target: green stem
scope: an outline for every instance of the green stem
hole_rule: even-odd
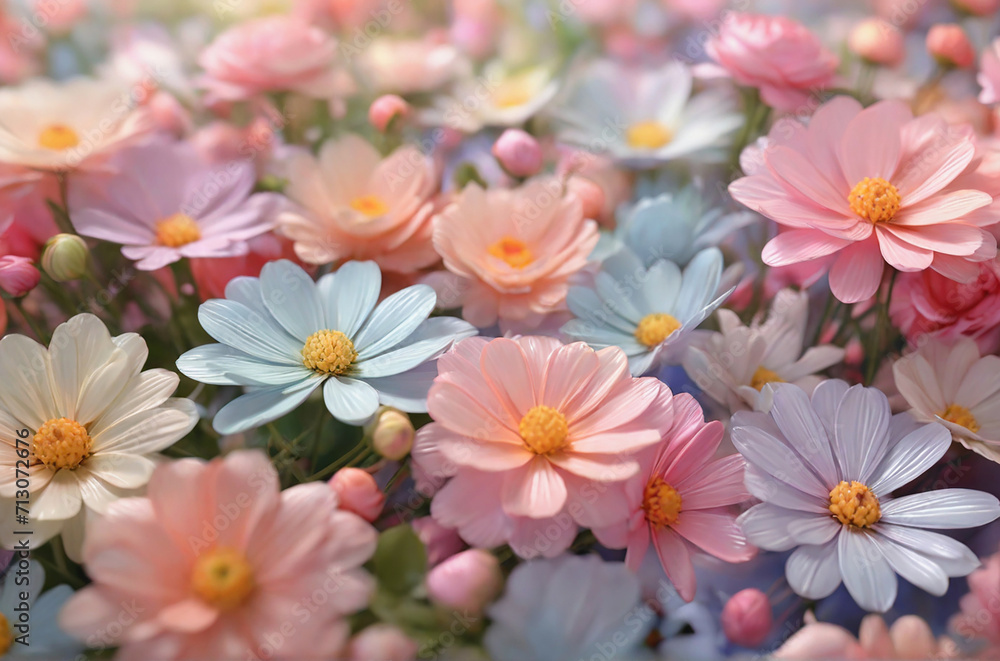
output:
[[[68,204],[68,177],[66,172],[60,172],[55,174],[57,181],[59,193],[59,200],[58,204],[64,214],[53,213],[54,220],[62,233],[73,234],[77,234],[71,222]]]
[[[871,385],[883,358],[883,347],[884,337],[889,325],[889,307],[898,271],[893,269],[885,300],[878,307],[878,316],[872,333],[873,339],[870,351],[865,380],[867,385]]]

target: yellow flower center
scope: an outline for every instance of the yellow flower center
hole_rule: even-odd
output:
[[[533,90],[526,77],[522,76],[517,76],[502,81],[497,87],[493,95],[494,105],[501,109],[517,107],[527,103],[531,100]]]
[[[979,432],[980,426],[977,421],[968,408],[962,406],[957,404],[950,404],[943,412],[939,414],[941,418],[960,426],[964,427],[974,433]]]
[[[531,264],[533,260],[533,256],[531,252],[524,242],[518,239],[510,237],[505,237],[492,245],[487,249],[489,254],[500,259],[513,268],[521,269]]]
[[[307,339],[302,351],[304,365],[308,368],[321,373],[336,375],[341,375],[347,372],[358,355],[353,343],[344,333],[334,330],[321,330],[312,334]]]
[[[37,459],[47,467],[54,470],[63,469],[75,469],[90,455],[92,441],[85,427],[76,421],[67,418],[49,419],[40,427],[33,438],[32,452]]]
[[[38,141],[39,146],[47,149],[59,151],[73,148],[79,144],[79,135],[71,128],[61,124],[52,124],[47,127],[39,134]]]
[[[156,223],[156,240],[158,244],[169,247],[176,248],[201,239],[201,232],[196,222],[188,215],[181,213],[177,213]]]
[[[1,612],[0,615],[0,656],[5,655],[12,645],[14,637],[7,619]]]
[[[201,554],[195,562],[191,577],[191,586],[196,595],[209,604],[223,611],[231,610],[244,602],[254,589],[255,585],[253,569],[243,554],[235,550],[220,547]]]
[[[387,205],[378,197],[374,195],[368,195],[353,199],[350,204],[350,207],[368,217],[373,218],[383,216],[388,210]]]
[[[661,343],[674,332],[680,328],[682,324],[673,316],[663,313],[654,313],[646,316],[640,321],[634,332],[634,336],[639,343],[647,347],[653,347]]]
[[[524,443],[525,447],[536,454],[545,455],[558,451],[566,446],[569,434],[567,421],[564,415],[555,409],[544,405],[539,405],[530,409],[519,422],[519,433]]]
[[[866,177],[854,186],[848,197],[850,208],[858,215],[874,224],[892,220],[900,207],[901,197],[897,189],[894,185],[882,178],[870,178]]]
[[[782,383],[786,382],[777,373],[762,366],[759,366],[753,374],[750,385],[759,392],[765,384],[777,382]]]
[[[631,125],[626,131],[626,141],[629,146],[636,149],[645,149],[652,150],[661,148],[672,140],[673,132],[667,127],[657,121],[643,121]]]
[[[655,476],[650,480],[645,489],[642,508],[645,512],[646,519],[655,526],[660,527],[672,525],[677,521],[682,508],[682,497],[673,487],[665,482],[662,478]]]
[[[829,510],[842,524],[863,528],[872,526],[881,519],[881,511],[877,496],[865,485],[856,481],[849,482],[842,481],[831,490]]]

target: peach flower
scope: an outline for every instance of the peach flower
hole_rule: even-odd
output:
[[[846,629],[833,624],[817,622],[811,612],[806,615],[806,625],[789,638],[772,656],[776,659],[807,660],[816,659],[869,659],[883,661],[898,659],[937,659],[960,658],[954,643],[944,638],[937,640],[926,621],[915,615],[904,615],[888,627],[881,616],[873,614],[866,616],[862,621],[857,639]]]

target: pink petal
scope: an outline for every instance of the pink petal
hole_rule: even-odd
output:
[[[832,186],[838,189],[848,190],[855,182],[848,183],[844,177],[837,154],[839,139],[845,132],[849,124],[862,110],[861,104],[851,97],[841,95],[834,98],[817,109],[811,118],[805,138],[806,151],[817,170],[828,178]]]
[[[549,456],[549,461],[568,473],[599,482],[614,482],[624,480],[636,474],[639,469],[639,462],[632,460],[626,460],[619,456],[582,455],[571,452],[558,452]]]
[[[507,473],[504,479],[501,497],[503,508],[507,515],[540,518],[554,517],[566,504],[567,496],[567,489],[564,481],[548,460],[542,456],[537,456],[524,467]]]
[[[883,101],[864,109],[850,121],[840,139],[838,147],[838,156],[845,178],[851,187],[867,177],[874,178],[878,177],[889,180],[896,170],[901,154],[900,127],[912,118],[912,114],[907,106],[899,101]]]
[[[520,441],[520,437],[516,431],[517,420],[513,419],[508,411],[493,398],[489,401],[477,400],[459,386],[438,380],[431,388],[428,395],[428,411],[435,421],[450,430],[462,435],[472,435],[515,443]]]
[[[630,431],[612,430],[605,433],[600,433],[573,440],[572,447],[573,453],[592,454],[590,453],[619,455],[633,452],[657,443],[661,440],[661,434],[655,429],[635,429]]]
[[[692,601],[696,592],[696,577],[692,563],[689,549],[683,539],[674,531],[669,528],[652,529],[654,547],[665,572],[676,588],[680,596],[686,601]]]
[[[805,197],[841,215],[849,215],[850,209],[846,191],[835,189],[802,154],[788,147],[776,146],[768,150],[767,164],[774,174],[782,178]]]
[[[540,389],[541,383],[533,383],[527,364],[527,359],[519,343],[505,338],[497,338],[486,345],[482,352],[480,363],[483,374],[496,396],[507,408],[513,418],[519,420],[530,409],[538,403],[535,396],[536,391]]]
[[[975,210],[992,204],[993,198],[985,192],[972,190],[960,190],[933,196],[917,204],[903,206],[892,220],[892,224],[910,226],[933,225],[959,218]]]
[[[631,377],[628,370],[628,359],[624,352],[617,347],[607,347],[596,352],[599,363],[598,367],[586,389],[579,391],[572,401],[566,404],[563,410],[568,419],[576,419],[588,415],[595,407],[600,406],[611,391],[619,382],[630,381]]]
[[[735,454],[703,465],[688,476],[672,485],[682,496],[684,511],[706,509],[737,504],[749,499],[750,495],[744,484],[745,461],[741,455]]]
[[[544,383],[540,399],[543,404],[561,411],[579,394],[584,393],[592,387],[593,378],[599,367],[599,360],[594,350],[584,343],[577,342],[559,348],[550,356],[545,372]]]
[[[473,439],[440,427],[434,434],[433,441],[445,457],[459,466],[466,466],[489,472],[504,471],[521,467],[536,456],[521,444],[508,442],[503,440]]]
[[[620,382],[604,401],[602,405],[584,418],[570,421],[570,436],[574,439],[582,438],[615,429],[631,422],[644,413],[657,398],[660,391],[658,379],[641,378],[630,381]]]
[[[845,303],[854,303],[871,298],[877,290],[881,281],[884,263],[878,241],[873,237],[866,241],[856,243],[842,251],[834,263],[829,275],[829,281],[832,292],[837,299]]]
[[[634,531],[629,534],[626,556],[624,562],[629,569],[637,572],[641,566],[649,547],[651,540],[651,527],[647,524],[643,524]]]
[[[907,244],[911,250],[931,251],[954,255],[967,256],[974,254],[983,243],[988,233],[980,228],[956,222],[912,228],[888,224],[878,232],[881,241],[884,235],[892,235],[902,243]],[[920,260],[920,270],[930,265],[930,261]],[[883,254],[885,254],[885,244],[883,243]],[[886,260],[891,262],[886,255]]]
[[[677,521],[672,527],[675,531],[696,546],[710,554],[728,562],[741,562],[750,559],[755,554],[755,548],[748,543],[733,515],[704,511],[682,511]]]
[[[192,633],[204,630],[213,624],[219,616],[219,610],[211,607],[199,598],[190,597],[161,609],[157,615],[157,619],[166,629],[186,633]]]
[[[794,229],[780,232],[766,244],[762,252],[762,260],[770,266],[783,266],[819,258],[829,255],[845,248],[853,243],[849,240],[833,237],[821,231],[812,229]]]
[[[932,251],[916,247],[890,230],[880,227],[876,232],[882,256],[892,266],[903,271],[916,271],[923,270],[930,266],[933,259]]]

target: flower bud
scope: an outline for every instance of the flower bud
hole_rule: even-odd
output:
[[[61,233],[50,238],[44,245],[40,262],[43,269],[52,279],[58,282],[66,282],[81,278],[88,272],[89,264],[89,250],[83,239],[77,235]]]
[[[386,408],[378,418],[372,434],[372,444],[377,453],[388,459],[395,460],[400,460],[406,457],[412,448],[415,433],[413,425],[409,418],[406,414],[394,409]]]
[[[484,549],[470,549],[450,557],[431,569],[426,578],[427,593],[432,602],[445,607],[479,613],[500,594],[503,586],[503,576],[497,558]]]
[[[418,650],[417,643],[408,637],[398,628],[390,624],[376,623],[362,630],[351,639],[348,650],[348,661],[409,661],[415,658]]]
[[[389,94],[381,96],[374,101],[369,108],[368,117],[370,124],[380,132],[385,132],[396,117],[405,118],[410,114],[410,106],[405,100],[396,95]]]
[[[879,18],[870,18],[860,23],[851,30],[848,40],[848,44],[851,51],[871,63],[883,66],[892,67],[898,66],[904,60],[905,54],[904,40],[902,32],[889,22]]]
[[[454,529],[445,527],[435,521],[431,516],[418,518],[411,522],[411,526],[424,544],[427,551],[429,565],[434,566],[465,548],[465,544]]]
[[[358,468],[349,467],[338,470],[329,481],[330,488],[338,495],[340,509],[355,513],[370,522],[375,521],[381,513],[385,500],[385,496],[372,476],[367,472]]]
[[[515,177],[529,177],[539,172],[543,164],[543,157],[541,147],[533,136],[520,129],[506,129],[494,144],[492,150],[494,156],[507,173]]]
[[[723,630],[727,638],[735,644],[745,647],[757,647],[766,639],[771,629],[773,621],[771,606],[767,596],[759,590],[754,588],[749,588],[741,591],[732,596],[722,610],[721,619]]]
[[[926,40],[926,46],[931,55],[944,67],[971,68],[975,62],[976,55],[963,28],[956,24],[939,24],[933,26],[928,33]]]
[[[29,258],[12,255],[8,255],[0,258],[0,288],[12,296],[17,297],[24,296],[37,286],[40,280],[41,274]]]
[[[582,204],[584,217],[590,219],[598,219],[603,212],[606,200],[603,188],[592,180],[575,174],[567,180],[567,190],[578,197]]]

